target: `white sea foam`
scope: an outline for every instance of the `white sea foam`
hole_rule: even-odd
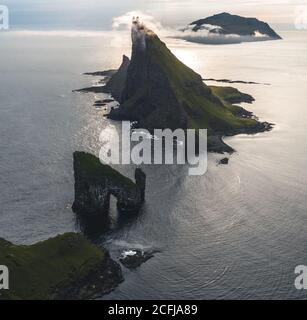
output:
[[[125,258],[129,256],[133,256],[137,254],[137,252],[133,250],[126,250],[128,251],[123,251],[121,255],[124,259]]]

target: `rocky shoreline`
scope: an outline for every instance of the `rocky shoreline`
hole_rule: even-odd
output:
[[[271,85],[268,83],[261,83],[250,81],[235,80],[225,79],[218,79],[210,78],[206,78],[202,80],[204,81],[208,81],[224,83],[235,84],[245,84],[262,85]]]
[[[272,130],[272,124],[265,122],[259,122],[257,117],[251,112],[235,104],[246,103],[252,104],[255,100],[251,95],[241,92],[237,88],[229,87],[207,86],[203,81],[202,77],[186,66],[177,59],[155,33],[141,25],[139,21],[135,21],[132,30],[133,43],[131,60],[124,56],[118,71],[111,76],[104,86],[79,89],[78,92],[101,92],[110,94],[119,104],[118,108],[112,107],[107,117],[112,120],[119,121],[127,120],[135,122],[135,127],[146,129],[151,132],[155,129],[193,129],[206,128],[208,132],[208,151],[222,153],[226,152],[230,153],[235,151],[223,141],[223,136],[231,136],[239,134],[252,134]]]
[[[230,146],[226,144],[223,140],[224,137],[229,137],[241,134],[253,135],[255,134],[272,130],[274,125],[272,123],[264,122],[259,122],[254,126],[256,127],[241,128],[230,130],[226,132],[216,133],[216,135],[212,135],[208,137],[208,151],[211,152],[223,154],[223,153],[227,153],[231,154],[236,151]]]
[[[0,300],[51,300],[55,299],[66,300],[93,299],[113,291],[123,280],[122,271],[120,265],[112,259],[106,249],[93,244],[81,234],[67,233],[29,246],[15,245],[5,240],[0,238],[0,261],[9,268],[12,279],[10,283],[10,290],[0,291]],[[146,176],[140,168],[135,169],[135,182],[124,176],[109,166],[103,164],[93,155],[82,152],[74,152],[75,187],[75,199],[72,209],[77,215],[82,215],[85,220],[100,216],[106,220],[95,220],[99,223],[104,223],[109,217],[110,196],[114,195],[117,199],[117,208],[120,215],[130,216],[138,213],[145,199]],[[151,258],[147,254],[137,254],[133,262],[126,262],[137,266]],[[125,261],[121,260],[122,265],[127,265]]]
[[[106,258],[97,269],[93,270],[85,276],[77,280],[68,287],[60,287],[55,289],[54,299],[59,300],[85,300],[98,298],[113,291],[120,283],[124,281],[120,265],[116,262],[109,256],[109,252],[106,252]]]
[[[112,69],[108,70],[102,71],[90,72],[86,72],[82,74],[84,75],[105,77],[109,78],[115,74],[118,70],[116,69]]]
[[[223,141],[223,137],[228,136],[232,136],[240,134],[254,134],[272,130],[273,128],[273,124],[268,122],[262,122],[256,121],[254,126],[243,127],[239,128],[229,128],[219,132],[218,130],[212,131],[208,138],[208,151],[216,153],[233,153],[235,150]],[[225,87],[209,86],[213,93],[218,96],[228,104],[231,105],[231,109],[233,114],[238,117],[248,119],[253,119],[257,120],[257,118],[252,112],[247,110],[240,106],[236,105],[237,104],[246,103],[251,104],[256,100],[251,95],[241,92],[237,89],[232,87]],[[82,92],[108,93],[112,95],[112,90],[106,88],[106,86],[100,87],[91,87],[77,90],[75,91]],[[116,109],[112,109],[110,114],[106,116],[110,119],[118,121],[129,120],[135,120],[127,115],[115,113]]]
[[[123,280],[121,269],[119,264],[112,260],[107,250],[90,243],[85,237],[80,234],[72,233],[67,233],[29,246],[19,245],[15,245],[3,239],[0,239],[0,255],[1,263],[5,264],[9,269],[10,273],[10,289],[0,291],[0,300],[40,300],[63,299],[92,299],[114,290]]]
[[[254,114],[235,104],[253,102],[255,98],[232,87],[207,86],[203,81],[202,77],[186,66],[175,57],[157,35],[136,20],[133,24],[132,33],[133,46],[131,60],[124,55],[120,69],[85,73],[85,75],[103,77],[100,82],[106,84],[77,90],[75,92],[109,93],[112,97],[98,100],[94,104],[95,108],[105,106],[115,101],[119,103],[119,108],[111,107],[107,118],[114,120],[128,120],[136,122],[135,126],[149,130],[158,129],[193,129],[208,128],[208,150],[217,153],[231,153],[235,150],[223,141],[223,137],[241,134],[253,134],[271,130],[273,125],[267,122],[259,122]],[[74,233],[68,233],[28,246],[15,245],[0,238],[0,254],[1,262],[8,266],[14,276],[9,291],[0,292],[0,299],[94,299],[112,291],[124,280],[120,264],[112,260],[107,249],[95,245],[82,235]],[[94,222],[102,223],[107,231],[111,196],[116,197],[118,216],[132,217],[138,214],[145,200],[146,175],[139,167],[135,171],[135,182],[124,176],[113,168],[100,162],[98,158],[91,154],[83,152],[74,152],[73,159],[75,186],[75,197],[72,209],[76,214],[76,218],[89,222],[94,217]],[[118,258],[122,265],[129,269],[135,269],[153,257],[157,251],[145,251],[138,249],[128,249]],[[218,164],[228,164],[229,158],[223,158]]]

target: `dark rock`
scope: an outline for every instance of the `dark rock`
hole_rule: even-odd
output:
[[[107,103],[95,102],[93,106],[97,106],[95,107],[99,106],[99,107],[107,105],[105,104]]]
[[[241,93],[240,97],[229,97],[226,101],[232,104],[240,103],[244,102],[247,103],[251,103],[255,101],[255,99],[250,95],[245,93]]]
[[[92,87],[88,87],[80,89],[73,90],[73,92],[90,93],[90,92],[97,93],[103,93],[107,92],[105,90],[105,86],[90,86]]]
[[[223,165],[227,165],[229,162],[229,158],[224,158],[220,160],[219,163],[219,164]]]
[[[271,85],[267,83],[261,83],[250,81],[234,80],[226,79],[222,79],[206,78],[208,79],[203,79],[203,81],[211,81],[224,83],[237,84],[235,83],[242,84],[246,84],[263,85]]]
[[[102,102],[107,103],[114,102],[114,99],[106,99],[102,100]]]
[[[141,250],[137,249],[133,249],[131,250],[127,250],[122,253],[120,259],[119,257],[119,261],[127,268],[130,269],[134,269],[139,267],[139,266],[147,261],[153,257],[154,257],[154,253],[157,251],[151,251],[145,252]]]
[[[87,93],[91,92],[96,93],[111,93],[116,100],[120,101],[121,95],[126,79],[127,70],[130,62],[129,58],[124,55],[122,63],[119,69],[115,70],[99,71],[91,73],[83,73],[86,75],[98,76],[102,76],[107,77],[99,81],[99,86],[86,87],[81,89],[73,90],[73,92],[82,92]],[[109,101],[102,101],[104,102],[112,102],[114,99],[104,99]],[[106,82],[103,86],[102,84]]]
[[[246,118],[251,118],[253,117],[253,113],[249,111],[248,111],[242,107],[238,106],[234,106],[233,105],[234,109],[233,113],[237,116],[238,116]]]
[[[210,88],[214,94],[224,101],[225,102],[229,104],[243,103],[243,102],[247,103],[251,103],[255,101],[255,99],[250,95],[246,93],[244,93],[235,88],[226,86],[225,87],[215,86],[210,86]]]
[[[98,158],[90,154],[82,152],[74,152],[74,159],[75,193],[75,200],[72,207],[74,212],[81,214],[108,214],[110,203],[110,196],[112,195],[117,198],[117,207],[120,213],[137,213],[142,205],[144,196],[145,182],[146,177],[144,173],[138,170],[136,174],[138,178],[138,185],[109,166],[102,164]]]
[[[145,198],[145,194],[146,180],[146,176],[144,172],[139,168],[138,167],[135,171],[135,180],[136,184],[139,188],[141,192],[141,199],[144,203]]]
[[[81,232],[90,240],[94,242],[95,242],[104,234],[111,231],[114,225],[114,219],[108,215],[98,214],[76,214],[76,225]]]
[[[85,75],[98,76],[109,77],[113,76],[118,70],[111,69],[109,70],[101,71],[91,72],[87,72],[83,74]]]
[[[99,100],[95,101],[94,106],[103,106],[108,105],[106,104],[116,101],[113,99],[102,99],[104,100]]]
[[[121,102],[121,98],[123,90],[126,84],[127,71],[130,64],[130,61],[128,57],[124,55],[123,58],[122,63],[120,67],[117,72],[113,75],[107,83],[104,88],[104,92],[111,93],[114,98],[118,101]]]
[[[234,149],[225,143],[222,138],[222,135],[212,135],[208,136],[208,151],[221,154],[225,153],[229,153],[230,154],[234,152]]]

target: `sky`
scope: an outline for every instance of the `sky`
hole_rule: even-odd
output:
[[[307,8],[307,0],[133,0],[32,0],[0,0],[0,4],[8,6],[10,14],[10,24],[11,28],[25,29],[61,29],[78,30],[82,29],[91,30],[106,30],[112,28],[112,18],[125,14],[127,11],[138,10],[153,16],[165,26],[183,26],[193,21],[216,13],[225,12],[247,16],[252,16],[268,22],[273,25],[294,25],[296,17],[302,8]]]

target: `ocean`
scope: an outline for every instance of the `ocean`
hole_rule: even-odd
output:
[[[100,132],[120,125],[103,118],[104,110],[93,107],[94,100],[106,97],[102,95],[73,93],[72,90],[93,84],[100,79],[82,74],[84,72],[118,68],[122,55],[130,52],[129,42],[121,42],[109,32],[0,32],[0,233],[0,237],[19,244],[30,244],[65,232],[82,231],[96,243],[106,246],[115,260],[124,249],[138,248],[158,251],[153,258],[134,271],[123,268],[125,281],[114,291],[101,299],[288,299],[307,298],[307,292],[295,289],[295,266],[307,263],[307,171],[306,161],[307,147],[306,112],[307,54],[306,31],[281,31],[284,40],[215,46],[195,44],[169,38],[163,39],[178,58],[206,78],[252,81],[263,84],[231,84],[242,91],[253,95],[256,100],[252,105],[242,105],[252,111],[262,120],[275,123],[273,131],[250,136],[240,135],[224,139],[236,150],[225,167],[217,164],[222,155],[209,154],[207,174],[199,177],[188,176],[186,166],[146,166],[147,181],[146,202],[138,217],[123,224],[118,223],[114,202],[111,209],[113,219],[112,230],[103,233],[101,226],[89,226],[78,220],[70,208],[74,199],[74,184],[72,155],[74,151],[83,150],[98,154],[101,146],[99,140]],[[133,167],[123,166],[116,168],[129,177],[133,177]]]

